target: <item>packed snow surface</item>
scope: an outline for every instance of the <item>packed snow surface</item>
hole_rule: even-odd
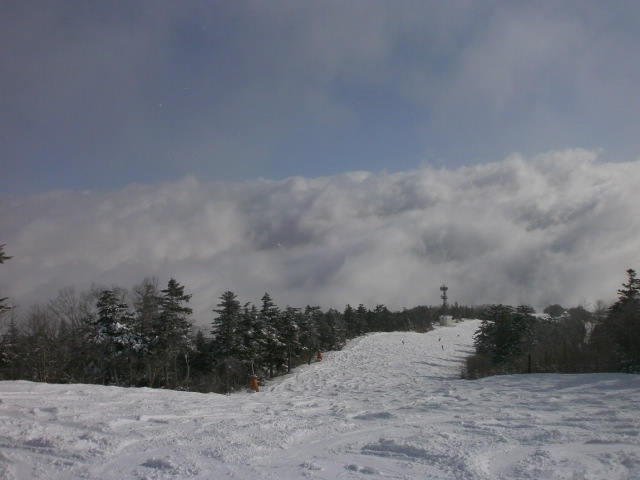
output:
[[[261,392],[224,395],[82,385],[53,385],[24,382],[0,382],[0,479],[167,479],[172,478],[225,479],[530,479],[640,479],[640,376],[619,374],[502,376],[473,381],[460,380],[461,361],[471,350],[471,338],[479,322],[468,321],[453,327],[440,327],[429,333],[376,333],[352,341],[341,351],[327,353],[322,361],[301,368],[262,387]]]

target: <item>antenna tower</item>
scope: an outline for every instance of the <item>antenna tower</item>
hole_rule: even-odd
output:
[[[447,293],[448,287],[445,285],[443,285],[439,288],[442,292],[441,298],[443,302],[442,307],[442,312],[443,316],[448,314],[448,310]]]

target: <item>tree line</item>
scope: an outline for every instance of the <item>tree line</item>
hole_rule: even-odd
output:
[[[258,304],[242,303],[233,291],[222,292],[212,313],[209,328],[197,327],[189,303],[191,296],[177,280],[171,277],[165,288],[160,288],[157,278],[145,279],[130,291],[114,286],[107,288],[95,286],[80,293],[73,287],[62,288],[55,299],[31,306],[26,314],[18,315],[5,297],[0,299],[0,380],[26,380],[59,383],[82,383],[176,389],[223,393],[246,387],[249,375],[257,375],[261,381],[288,372],[296,366],[313,361],[318,351],[339,350],[348,340],[370,332],[410,331],[425,332],[430,330],[443,312],[439,306],[421,306],[394,312],[381,304],[372,309],[348,305],[341,311],[313,306],[279,308],[267,292]],[[462,374],[467,379],[497,374],[539,372],[640,372],[640,283],[634,270],[627,270],[628,281],[618,293],[619,299],[608,308],[599,303],[593,312],[581,306],[567,309],[556,304],[545,308],[546,315],[537,315],[530,306],[495,305],[472,307],[452,305],[447,313],[456,318],[480,318],[482,322],[474,337],[475,354],[466,359]],[[0,264],[11,258],[0,244]]]
[[[496,374],[537,373],[640,372],[640,280],[633,269],[628,269],[626,282],[618,292],[618,300],[607,308],[600,303],[592,313],[582,307],[576,307],[566,310],[559,305],[552,305],[544,309],[547,315],[536,315],[530,306],[490,305],[483,310],[479,317],[482,322],[474,337],[475,354],[466,359],[462,375],[466,378],[477,378]]]
[[[264,294],[259,305],[241,302],[233,291],[223,292],[213,310],[209,328],[196,327],[188,304],[191,296],[185,293],[185,287],[172,277],[165,288],[159,290],[156,279],[146,280],[131,292],[115,287],[105,289],[94,287],[80,294],[72,287],[63,288],[56,298],[43,305],[33,305],[24,316],[8,315],[1,337],[0,379],[11,380],[21,379],[57,383],[80,383],[177,389],[224,393],[247,385],[249,375],[256,375],[262,380],[286,373],[300,364],[314,362],[318,351],[340,350],[347,340],[373,331],[430,330],[439,312],[437,308],[420,308],[393,313],[382,304],[370,310],[361,304],[356,309],[347,304],[343,312],[332,309],[324,311],[318,306],[279,308],[268,293]]]
[[[6,304],[7,299],[0,299],[0,308],[4,313],[0,338],[0,379],[37,381],[57,383],[91,383],[109,385],[180,389],[207,392],[227,392],[248,386],[248,375],[256,375],[262,380],[286,373],[296,366],[313,361],[319,351],[339,350],[349,339],[371,332],[406,330],[429,331],[441,312],[438,307],[418,307],[393,313],[382,303],[371,310],[361,304],[356,307],[347,304],[343,311],[332,309],[324,311],[318,306],[279,308],[269,294],[265,293],[258,305],[241,302],[233,291],[221,293],[213,310],[209,328],[197,327],[189,304],[191,297],[177,279],[171,278],[163,289],[156,278],[144,280],[129,291],[116,286],[108,288],[94,286],[80,293],[73,286],[60,289],[57,297],[42,304],[33,304],[25,314],[19,315]],[[472,310],[454,305],[454,310],[461,315],[473,316]],[[0,245],[0,262],[10,259]]]

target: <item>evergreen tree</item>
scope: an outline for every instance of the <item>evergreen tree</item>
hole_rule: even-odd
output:
[[[264,361],[269,373],[269,377],[272,378],[277,370],[281,369],[286,363],[286,348],[282,337],[281,314],[279,309],[274,303],[268,293],[265,293],[262,298],[262,306],[258,314],[261,323],[263,328],[262,330],[264,339]]]
[[[370,331],[382,332],[387,331],[392,331],[391,319],[392,317],[391,313],[388,309],[384,304],[378,304],[372,313],[369,317],[370,327]]]
[[[104,290],[97,303],[97,317],[88,319],[91,326],[93,327],[88,340],[94,347],[95,352],[93,365],[94,371],[102,376],[103,382],[111,382],[117,385],[122,383],[122,376],[126,367],[129,366],[129,376],[131,380],[131,354],[145,350],[147,346],[143,338],[131,329],[135,319],[128,310],[128,306],[120,301],[113,290]]]
[[[322,315],[320,307],[314,306],[316,307],[307,306],[299,319],[299,335],[302,354],[308,363],[310,364],[320,346],[319,343],[319,337],[317,325],[319,319]]]
[[[192,359],[191,363],[194,376],[200,377],[210,373],[212,361],[211,354],[211,343],[202,330],[197,330],[194,341],[194,350],[192,354]]]
[[[236,294],[230,291],[226,291],[220,297],[220,302],[214,310],[217,316],[212,323],[212,333],[213,337],[212,348],[212,352],[215,358],[219,360],[236,355],[238,351],[239,341],[237,333],[238,324],[241,311],[241,306],[237,298]]]
[[[265,344],[262,324],[256,306],[250,303],[248,303],[243,306],[238,325],[238,335],[239,339],[238,358],[246,365],[247,369],[255,370],[260,368]]]
[[[476,354],[481,355],[489,355],[493,353],[495,341],[494,337],[495,327],[495,323],[490,320],[490,314],[482,315],[480,317],[481,322],[480,326],[473,336]]]
[[[522,332],[518,330],[517,324],[514,320],[515,311],[512,306],[502,305],[490,305],[481,313],[480,318],[482,321],[481,326],[474,336],[475,347],[478,354],[489,354],[495,363],[499,363],[505,360],[511,355],[519,353],[521,348]]]
[[[618,290],[618,294],[619,298],[617,302],[612,305],[610,309],[612,311],[617,311],[622,310],[629,306],[633,308],[637,307],[638,302],[640,302],[640,281],[637,277],[636,271],[632,269],[628,269],[626,272],[628,277],[628,284],[622,284],[623,289]]]
[[[346,334],[348,338],[353,338],[358,335],[357,331],[356,324],[355,312],[353,308],[350,304],[347,304],[343,312],[343,319],[345,324],[346,330]]]
[[[287,373],[291,371],[293,358],[300,349],[299,328],[299,323],[301,319],[301,313],[299,308],[293,308],[288,306],[281,316],[281,337],[285,347],[287,366]]]
[[[640,372],[640,280],[636,276],[635,270],[627,269],[628,283],[623,284],[624,289],[618,290],[618,299],[609,309],[606,319],[599,327],[600,331],[598,333],[609,337],[614,346],[619,369],[626,372]]]
[[[512,321],[513,323],[512,327],[515,336],[519,336],[519,342],[514,342],[510,355],[518,355],[527,354],[527,372],[532,373],[532,351],[536,342],[535,333],[536,320],[535,311],[531,306],[525,305],[521,305],[516,308]]]
[[[325,350],[339,350],[346,339],[346,328],[344,323],[344,319],[341,313],[334,309],[329,309],[324,315],[324,322],[325,328],[321,340]]]
[[[11,314],[8,327],[0,338],[0,379],[7,380],[17,380],[26,378],[23,371],[25,361],[25,357],[27,350],[24,336],[18,327],[15,316]]]
[[[358,308],[354,311],[354,331],[357,337],[370,331],[368,325],[369,312],[367,308],[363,304],[359,304]]]
[[[161,325],[160,319],[161,309],[161,293],[158,286],[158,279],[154,278],[145,278],[141,284],[134,287],[133,291],[135,314],[135,329],[148,339],[148,354],[144,359],[143,368],[145,372],[143,384],[152,387],[158,386],[160,379],[164,378],[165,386],[167,381],[168,372],[166,367],[168,363],[163,351],[164,346],[161,342],[159,329]]]
[[[153,344],[157,339],[157,331],[160,313],[160,307],[162,299],[158,284],[157,278],[145,278],[142,283],[133,289],[134,299],[134,305],[136,321],[136,327],[139,332],[147,337]]]
[[[192,324],[189,319],[192,309],[184,305],[190,301],[191,295],[184,294],[184,286],[180,285],[175,279],[171,278],[168,283],[167,288],[161,291],[160,308],[156,330],[158,338],[158,351],[164,360],[165,382],[169,384],[169,374],[172,373],[174,385],[178,385],[178,360],[182,359],[186,368],[186,377],[188,383],[189,375],[189,354],[195,349],[191,339]]]
[[[558,304],[554,304],[548,306],[544,308],[543,313],[549,314],[548,315],[552,318],[559,318],[563,316],[566,312],[565,308]]]

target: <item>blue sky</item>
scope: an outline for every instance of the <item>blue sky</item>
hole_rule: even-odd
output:
[[[534,155],[557,149],[582,148],[598,151],[602,161],[631,161],[640,157],[640,95],[636,94],[640,78],[640,3],[633,1],[508,2],[504,1],[240,1],[8,1],[0,4],[0,155],[2,166],[0,193],[28,194],[56,190],[110,190],[134,183],[150,184],[178,180],[190,174],[204,181],[244,181],[260,178],[315,177],[359,170],[397,172],[429,165],[452,168],[502,160],[514,152]]]

